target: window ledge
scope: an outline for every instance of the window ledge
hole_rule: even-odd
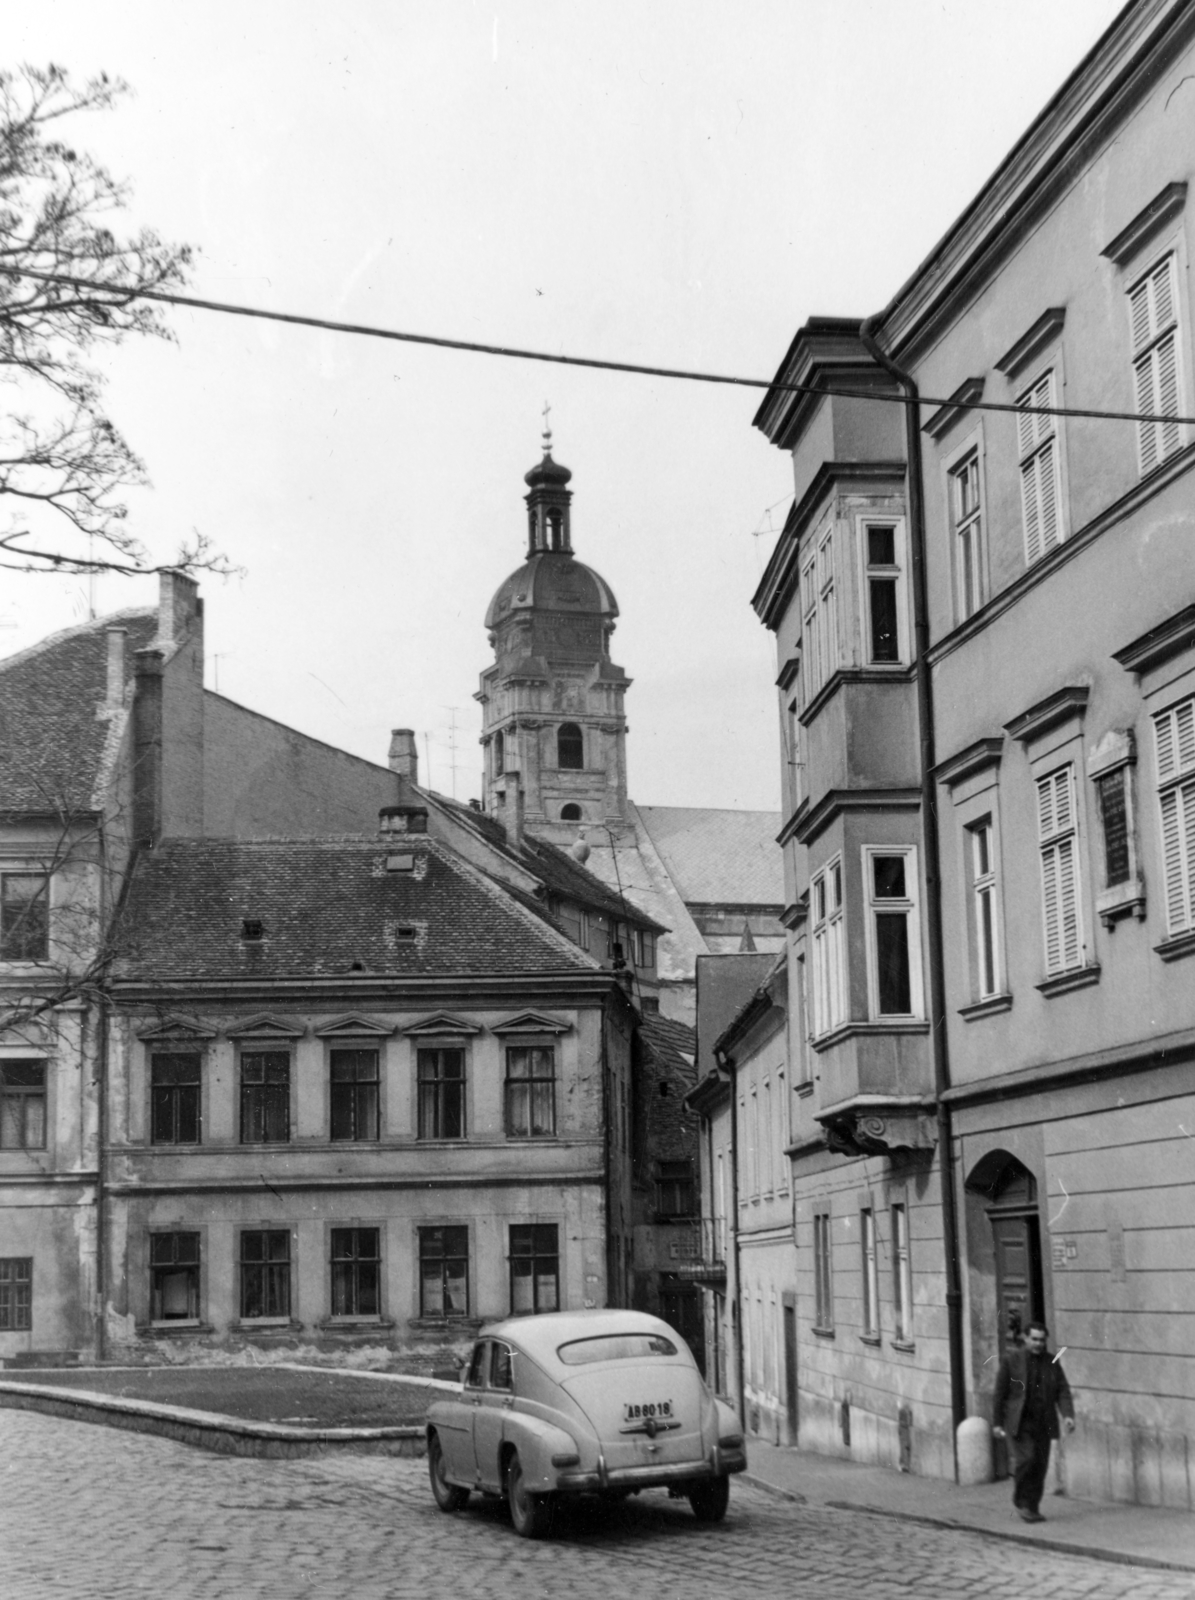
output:
[[[1135,878],[1098,893],[1096,900],[1096,911],[1106,929],[1112,931],[1117,920],[1131,914],[1138,920],[1144,920],[1146,913],[1145,887],[1140,879]]]
[[[958,1009],[958,1014],[968,1023],[984,1017],[1010,1010],[1013,1004],[1013,995],[1008,991],[991,996]]]
[[[834,1339],[836,1335],[833,1328],[821,1327],[814,1325],[810,1330],[816,1337],[824,1339]]]
[[[172,1320],[168,1322],[152,1322],[139,1325],[137,1329],[138,1335],[145,1338],[155,1338],[177,1336],[187,1336],[195,1334],[210,1334],[215,1332],[214,1326],[201,1320]]]
[[[466,1315],[446,1317],[421,1317],[408,1319],[408,1328],[424,1331],[446,1331],[465,1330],[473,1332],[481,1328],[487,1320]]]
[[[243,1318],[229,1322],[230,1331],[245,1333],[257,1332],[278,1334],[302,1331],[304,1325],[300,1320],[289,1318]]]
[[[1195,952],[1195,928],[1154,945],[1154,951],[1165,961],[1175,961]]]
[[[374,1331],[395,1328],[395,1323],[391,1318],[379,1316],[359,1316],[331,1317],[318,1320],[312,1325],[318,1330],[330,1332]]]
[[[840,1025],[823,1035],[811,1040],[811,1048],[819,1053],[855,1035],[928,1034],[931,1025],[925,1019],[894,1019],[851,1021]]]
[[[867,1333],[859,1335],[861,1343],[878,1348],[882,1345],[882,1341],[881,1335],[877,1333]]]
[[[1097,962],[1057,974],[1036,985],[1037,989],[1046,999],[1097,983],[1101,974],[1101,967]]]
[[[798,1098],[805,1098],[809,1096],[813,1093],[815,1085],[812,1079],[796,1084],[794,1091]]]
[[[893,1338],[890,1342],[891,1347],[896,1350],[903,1352],[910,1353],[915,1351],[916,1347],[913,1341]]]

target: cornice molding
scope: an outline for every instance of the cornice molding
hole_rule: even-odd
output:
[[[1136,1073],[1195,1062],[1195,1027],[1170,1034],[1044,1064],[1023,1068],[951,1087],[940,1097],[950,1104],[966,1104],[1026,1096],[1073,1082],[1093,1082],[1123,1073]],[[1175,1095],[1190,1091],[1178,1082],[1167,1085],[1166,1095]]]
[[[876,812],[918,810],[920,806],[920,791],[912,788],[878,790],[829,790],[802,818],[794,833],[798,842],[805,846],[814,841],[837,816],[846,812]]]
[[[983,395],[985,380],[982,376],[967,378],[950,396],[948,402],[935,412],[922,426],[922,430],[935,440],[941,440]]]
[[[1010,379],[1015,379],[1041,351],[1058,336],[1064,326],[1066,313],[1064,307],[1054,307],[1046,310],[994,364],[997,370]]]
[[[1064,687],[1026,710],[1003,726],[1010,737],[1022,743],[1029,743],[1068,719],[1081,718],[1087,706],[1090,691],[1087,685],[1073,685]]]
[[[987,768],[1000,766],[1004,744],[1003,736],[980,738],[954,755],[939,763],[934,769],[934,775],[938,782],[953,790],[966,779]]]
[[[1101,255],[1122,268],[1170,222],[1181,213],[1185,206],[1188,184],[1184,181],[1175,181],[1168,184],[1101,251]]]
[[[1112,659],[1128,671],[1141,674],[1161,664],[1195,645],[1195,603],[1183,608],[1112,655]]]

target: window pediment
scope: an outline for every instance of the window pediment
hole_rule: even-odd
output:
[[[529,1033],[546,1033],[561,1034],[572,1031],[572,1023],[534,1011],[526,1011],[499,1023],[494,1024],[491,1031],[499,1036]]]
[[[303,1037],[307,1030],[305,1026],[294,1019],[263,1013],[230,1024],[222,1030],[228,1038],[262,1038],[295,1039]]]
[[[463,1020],[448,1013],[440,1011],[401,1030],[404,1035],[410,1037],[454,1035],[477,1035],[485,1030],[478,1024]]]
[[[216,1038],[217,1028],[202,1023],[197,1019],[180,1015],[170,1015],[147,1027],[136,1029],[136,1037],[143,1042],[203,1040]]]
[[[313,1030],[315,1037],[387,1037],[395,1031],[394,1027],[381,1024],[374,1019],[360,1014],[352,1013],[331,1020]]]

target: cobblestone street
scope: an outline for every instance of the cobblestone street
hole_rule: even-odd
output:
[[[621,1508],[575,1507],[559,1517],[554,1539],[537,1544],[516,1538],[503,1511],[487,1502],[450,1517],[434,1509],[423,1462],[363,1456],[294,1461],[243,1459],[208,1454],[162,1439],[6,1410],[0,1412],[0,1558],[5,1600],[116,1600],[147,1593],[192,1597],[382,1600],[562,1595],[571,1600],[616,1600],[619,1596],[682,1597],[813,1594],[858,1597],[1003,1597],[1191,1600],[1195,1580],[1183,1574],[1133,1569],[865,1514],[793,1505],[736,1483],[727,1521],[719,1527],[698,1526],[686,1505],[652,1493]]]

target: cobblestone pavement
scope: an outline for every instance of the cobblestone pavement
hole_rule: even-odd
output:
[[[687,1506],[654,1491],[617,1508],[579,1505],[558,1516],[553,1539],[538,1544],[515,1537],[503,1509],[487,1501],[446,1517],[432,1503],[423,1462],[365,1456],[275,1461],[216,1456],[159,1438],[0,1409],[0,1588],[6,1600],[117,1600],[149,1593],[177,1600],[341,1600],[427,1600],[551,1596],[599,1600],[812,1595],[912,1600],[972,1596],[979,1600],[1121,1600],[1193,1600],[1195,1580],[1184,1574],[1129,1568],[860,1513],[792,1505],[736,1483],[727,1520],[715,1528],[696,1524]]]

